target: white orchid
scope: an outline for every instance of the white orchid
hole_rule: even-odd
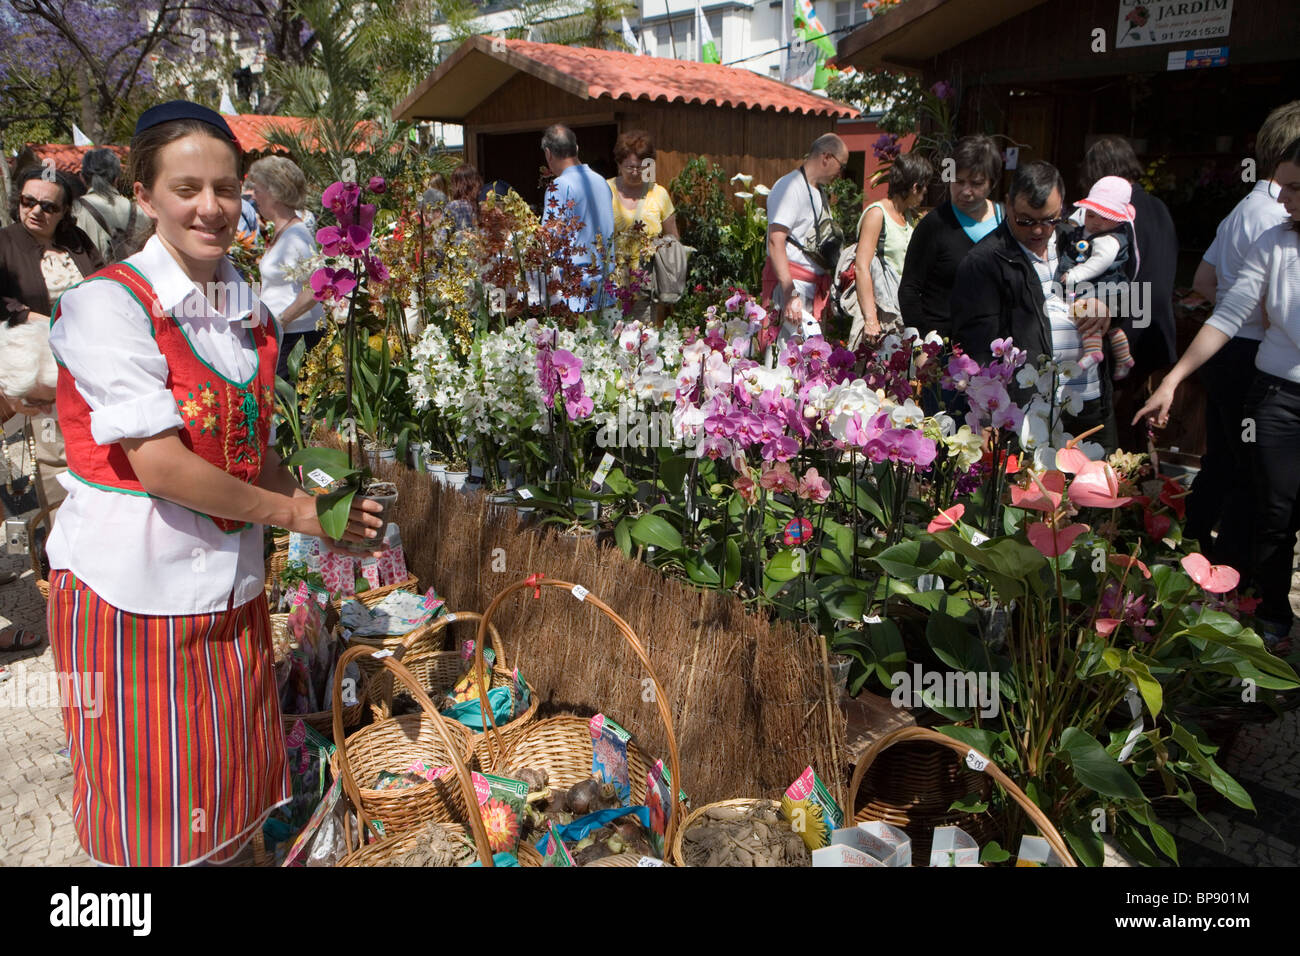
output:
[[[956,458],[959,466],[963,469],[968,469],[981,460],[983,452],[983,440],[981,435],[971,430],[969,426],[963,424],[953,435],[943,437],[944,443],[948,450],[950,455]]]
[[[890,412],[890,419],[895,427],[904,427],[917,428],[921,427],[925,417],[923,410],[909,397],[902,405],[895,406]]]
[[[754,187],[754,192],[759,195],[766,196],[770,194],[771,188],[765,185],[759,184]]]

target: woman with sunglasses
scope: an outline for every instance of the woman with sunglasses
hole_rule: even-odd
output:
[[[13,326],[28,321],[48,323],[53,304],[63,292],[103,265],[101,254],[90,237],[75,224],[71,204],[84,191],[79,182],[62,171],[43,166],[26,168],[14,178],[10,211],[14,223],[0,230],[0,317]],[[47,425],[44,419],[52,419],[53,394],[42,394],[39,387],[27,396],[0,396],[0,419],[7,420],[17,413],[29,416],[26,427],[38,464],[38,498],[43,508],[58,503],[65,496],[56,476],[65,470],[62,435],[55,424]],[[40,635],[7,627],[0,631],[0,652],[31,649],[40,643]],[[0,585],[12,582],[15,574],[0,575]]]

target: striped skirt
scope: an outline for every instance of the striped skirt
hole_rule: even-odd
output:
[[[63,712],[74,776],[73,817],[80,843],[95,861],[111,865],[166,866],[229,860],[240,851],[271,809],[291,798],[291,786],[275,684],[267,603],[263,596],[227,612],[186,616],[135,615],[111,606],[67,570],[52,571],[47,626],[64,697]]]

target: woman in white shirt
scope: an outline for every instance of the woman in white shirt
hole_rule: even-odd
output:
[[[305,175],[291,160],[280,156],[269,156],[254,162],[246,175],[257,207],[263,217],[273,225],[273,236],[260,262],[261,298],[284,330],[277,373],[281,377],[287,377],[287,358],[299,340],[305,340],[305,350],[310,351],[325,334],[317,325],[324,319],[324,309],[315,299],[310,284],[302,279],[290,280],[286,274],[302,260],[313,256],[317,249],[314,235],[297,211],[307,206],[308,194]]]
[[[1164,427],[1177,385],[1231,341],[1261,305],[1266,319],[1266,332],[1256,356],[1257,377],[1247,393],[1242,429],[1253,431],[1254,440],[1245,444],[1251,456],[1256,495],[1254,567],[1251,576],[1261,598],[1256,617],[1266,641],[1278,645],[1290,631],[1294,619],[1289,600],[1296,533],[1300,530],[1300,345],[1300,139],[1284,150],[1272,176],[1279,186],[1279,199],[1291,220],[1266,230],[1249,250],[1234,281],[1188,349],[1133,421],[1152,413],[1156,425]]]
[[[277,696],[263,579],[262,524],[322,535],[313,498],[297,485],[270,445],[277,329],[226,257],[240,214],[239,146],[221,115],[183,100],[148,109],[140,118],[131,146],[135,198],[157,229],[142,251],[93,275],[63,295],[52,319],[50,345],[60,365],[57,402],[67,444],[68,473],[60,478],[69,491],[47,543],[51,570],[48,626],[57,669],[72,689],[62,703],[74,778],[73,818],[80,841],[93,860],[113,865],[168,865],[228,861],[238,856],[268,812],[291,796]],[[381,524],[367,502],[352,507],[348,539],[375,537]]]

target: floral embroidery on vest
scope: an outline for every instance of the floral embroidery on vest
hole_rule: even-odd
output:
[[[177,404],[183,418],[191,427],[198,428],[201,434],[215,435],[219,433],[220,417],[218,409],[219,398],[210,381],[203,384],[197,396],[191,390],[185,400],[177,399]]]

